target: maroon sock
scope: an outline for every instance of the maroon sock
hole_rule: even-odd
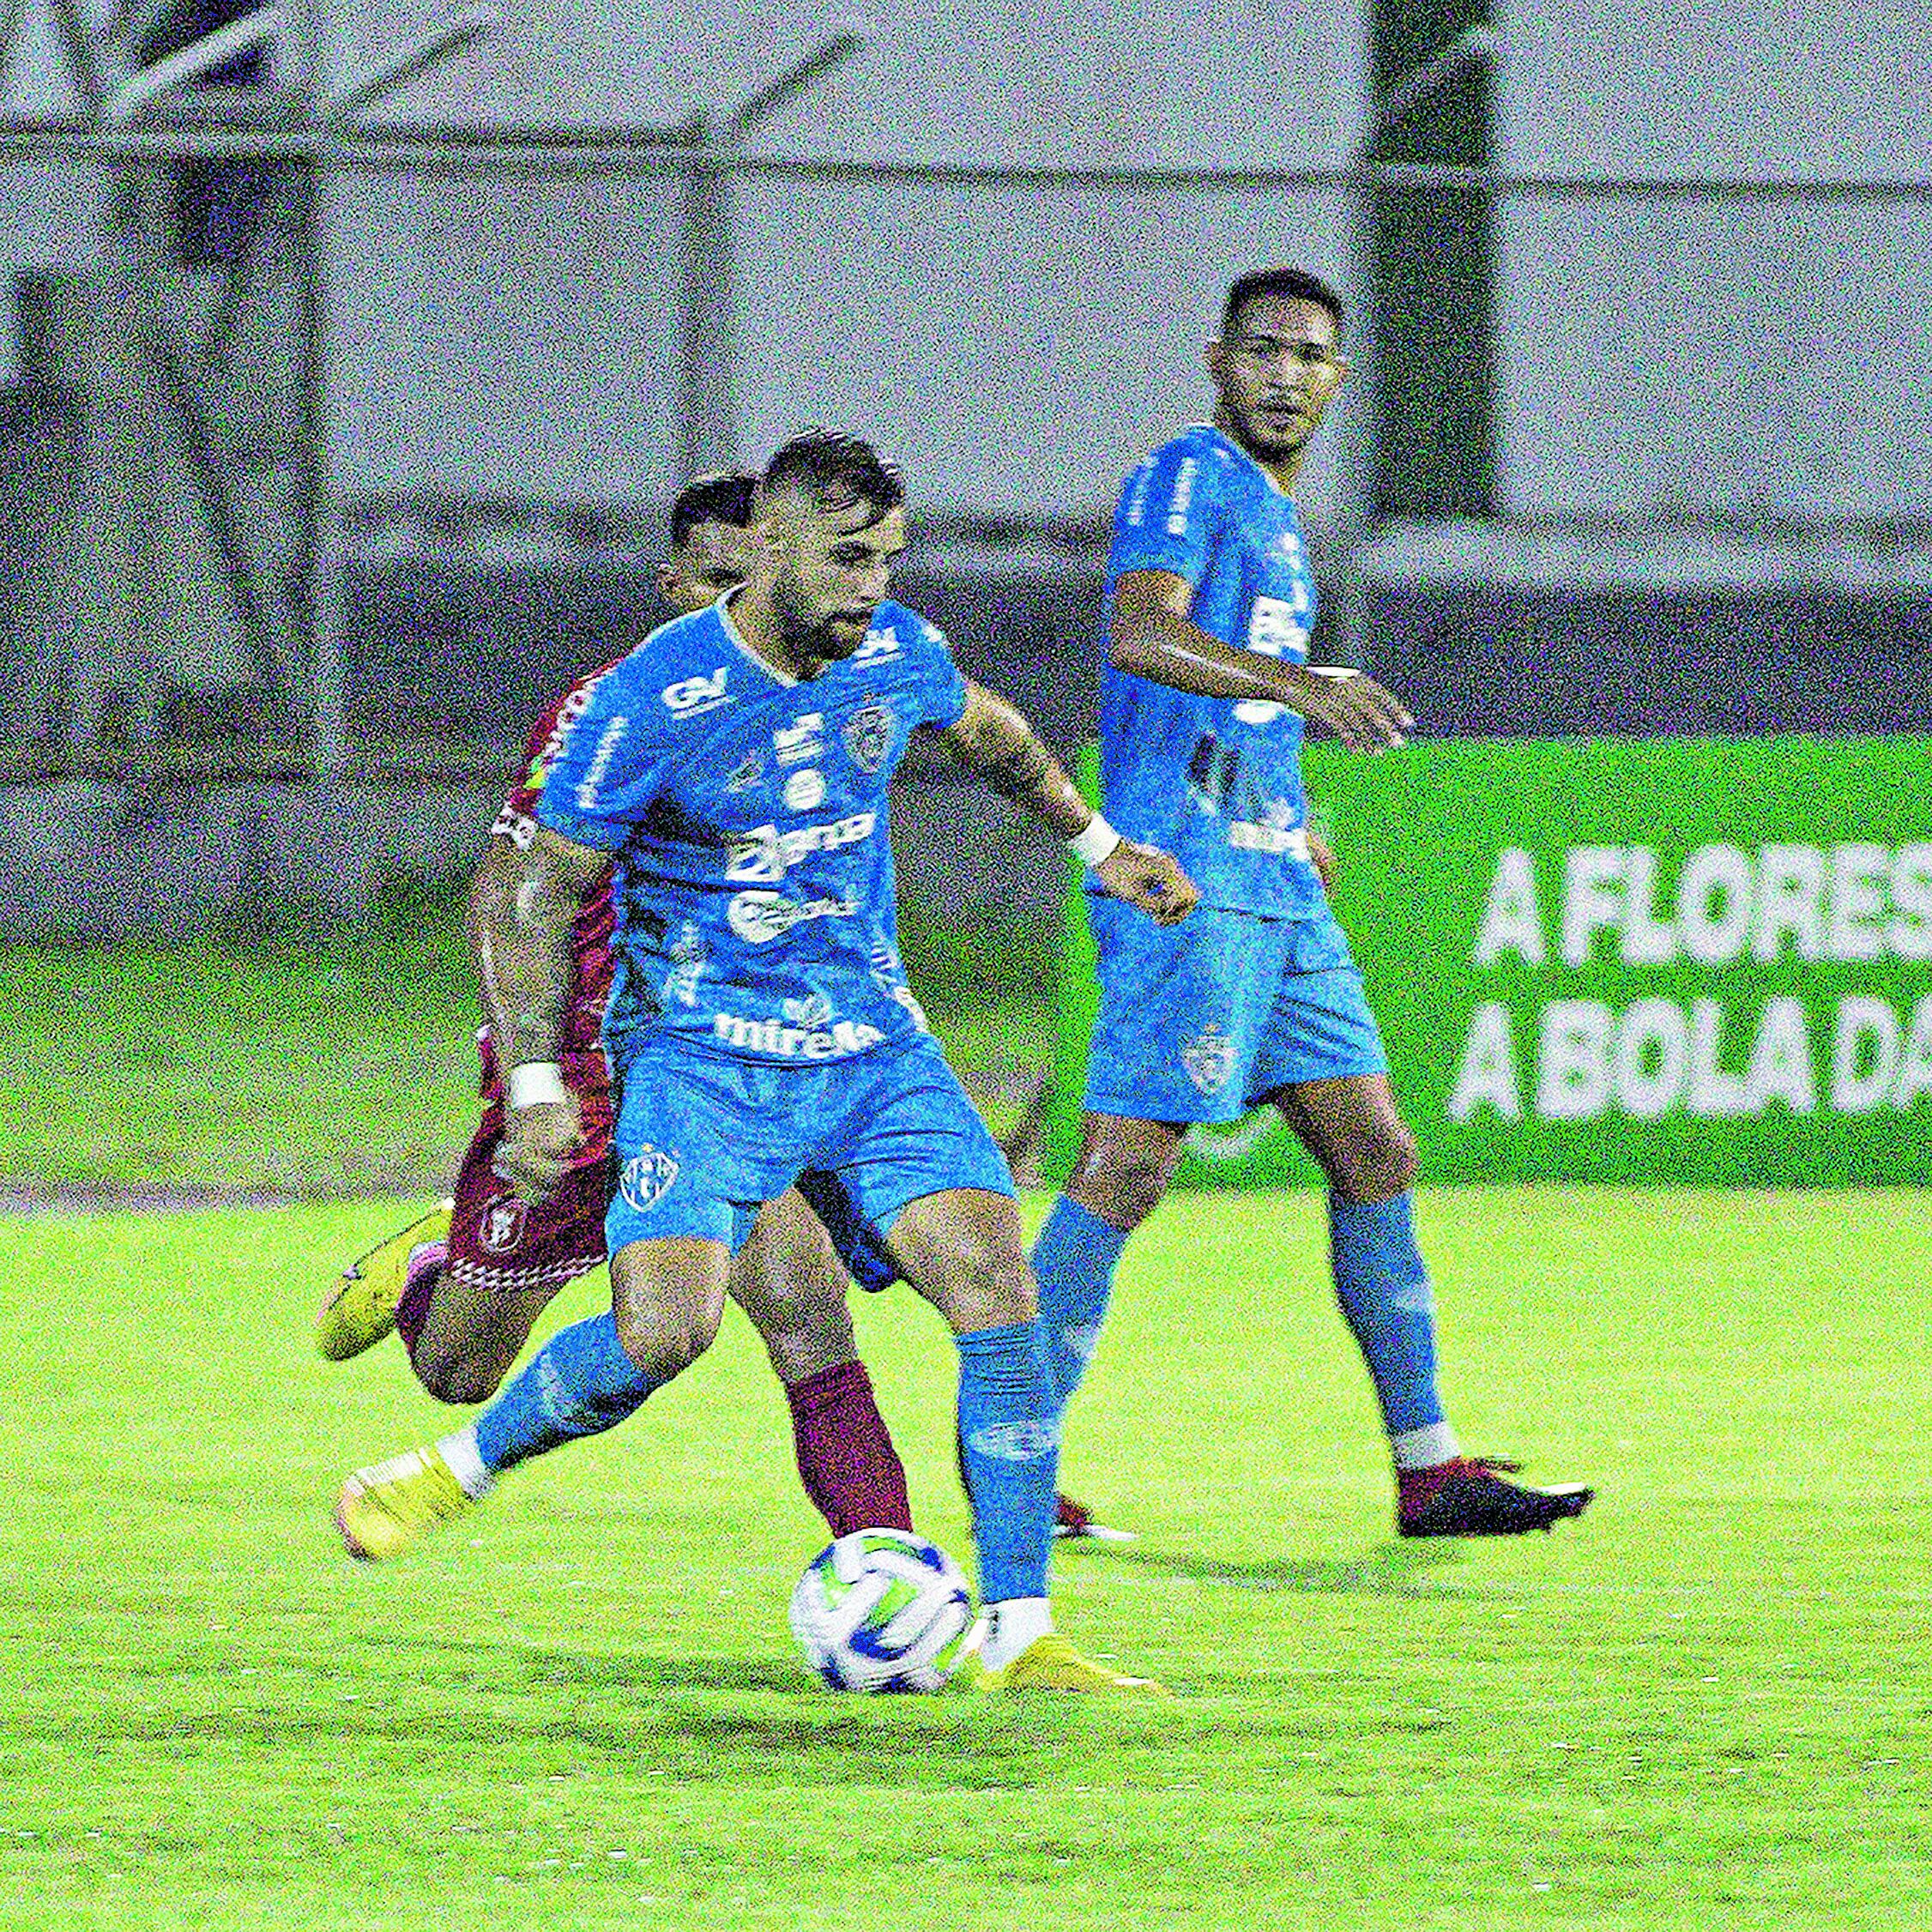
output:
[[[395,1327],[412,1361],[419,1339],[428,1318],[432,1296],[442,1271],[439,1265],[420,1268],[409,1276],[395,1310]]]
[[[854,1360],[820,1372],[788,1387],[800,1476],[809,1497],[825,1518],[835,1538],[866,1528],[891,1527],[910,1531],[913,1526],[903,1470],[863,1364]]]

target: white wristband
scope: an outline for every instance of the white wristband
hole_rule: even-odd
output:
[[[554,1061],[519,1064],[510,1068],[507,1081],[508,1108],[517,1112],[540,1104],[560,1102],[567,1097],[559,1065]]]
[[[1068,838],[1066,843],[1072,854],[1089,867],[1098,865],[1109,856],[1122,842],[1121,836],[1099,812],[1096,812],[1087,826],[1080,832]]]

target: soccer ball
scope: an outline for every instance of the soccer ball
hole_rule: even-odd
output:
[[[935,1545],[904,1531],[881,1528],[853,1532],[826,1546],[806,1569],[789,1600],[789,1623],[810,1668],[833,1689],[861,1692],[937,1692],[948,1681],[962,1658],[974,1617],[967,1579],[953,1559]]]

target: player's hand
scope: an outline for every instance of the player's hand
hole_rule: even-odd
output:
[[[565,1098],[508,1111],[503,1138],[492,1163],[492,1172],[510,1185],[518,1196],[534,1204],[546,1199],[554,1191],[584,1141],[577,1095],[566,1092]]]
[[[1309,860],[1316,872],[1325,893],[1331,891],[1338,870],[1337,859],[1331,848],[1311,826],[1307,832]]]
[[[1124,838],[1093,870],[1097,880],[1107,893],[1141,909],[1162,927],[1175,925],[1187,916],[1199,899],[1198,889],[1170,853]]]
[[[1291,689],[1286,701],[1305,716],[1326,725],[1348,748],[1372,752],[1403,746],[1414,728],[1414,718],[1394,695],[1361,672],[1339,668],[1282,666]]]

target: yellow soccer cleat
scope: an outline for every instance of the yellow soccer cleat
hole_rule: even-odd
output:
[[[427,1532],[475,1507],[438,1449],[427,1448],[407,1452],[384,1462],[354,1472],[344,1483],[334,1517],[349,1555],[359,1561],[383,1561],[397,1555]]]
[[[1048,1631],[999,1670],[981,1666],[971,1680],[975,1688],[990,1693],[1034,1692],[1067,1694],[1120,1694],[1170,1696],[1165,1687],[1154,1680],[1130,1675],[1082,1655],[1061,1633]]]
[[[443,1260],[450,1227],[454,1202],[445,1199],[436,1210],[390,1236],[344,1269],[341,1281],[317,1315],[316,1345],[323,1358],[339,1362],[353,1358],[387,1336],[395,1327],[396,1310],[414,1266]]]

